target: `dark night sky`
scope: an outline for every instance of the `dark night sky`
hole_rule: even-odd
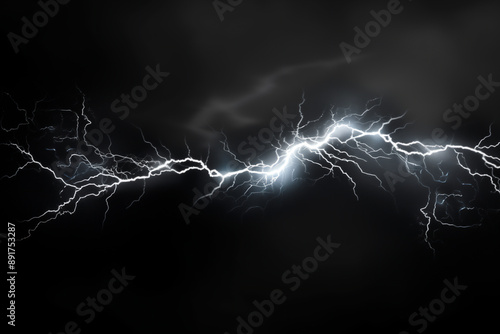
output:
[[[408,324],[408,316],[440,296],[446,278],[469,286],[425,332],[430,334],[463,331],[482,333],[496,326],[500,280],[494,264],[499,263],[499,214],[491,209],[480,227],[469,229],[440,228],[434,232],[435,257],[425,242],[418,209],[426,204],[426,192],[413,179],[397,185],[396,193],[386,192],[369,180],[361,179],[357,201],[345,176],[314,183],[298,181],[287,186],[283,194],[274,199],[264,196],[256,200],[264,209],[235,209],[232,199],[217,197],[187,225],[177,207],[182,203],[192,204],[193,187],[203,188],[207,180],[195,172],[180,176],[165,175],[151,181],[142,200],[126,211],[125,206],[141,194],[142,184],[127,185],[116,193],[103,226],[102,221],[106,208],[103,196],[83,203],[76,214],[42,225],[30,238],[17,244],[17,332],[60,333],[72,319],[81,325],[82,333],[237,333],[237,317],[246,317],[255,309],[251,302],[265,300],[274,289],[286,291],[287,300],[253,333],[349,333],[417,331]],[[441,127],[449,137],[466,144],[476,143],[492,125],[498,139],[500,93],[493,94],[455,131],[442,119],[445,110],[474,92],[480,76],[500,79],[498,35],[500,31],[500,5],[495,1],[456,2],[402,1],[402,10],[348,65],[339,46],[342,41],[353,45],[354,29],[373,19],[369,11],[386,9],[388,1],[329,2],[325,1],[244,1],[220,20],[211,0],[171,1],[70,1],[16,54],[6,36],[2,41],[3,70],[0,81],[1,92],[9,93],[22,109],[32,110],[38,100],[39,125],[61,120],[52,113],[58,109],[80,110],[84,93],[87,111],[94,121],[110,117],[117,130],[111,135],[116,149],[136,154],[144,151],[136,127],[180,157],[186,154],[185,140],[198,157],[219,144],[213,129],[224,129],[232,149],[270,123],[274,108],[296,114],[304,93],[303,111],[310,120],[333,106],[361,111],[368,100],[383,97],[381,112],[398,115],[406,112],[408,138],[427,140],[435,127]],[[59,197],[52,181],[33,170],[0,182],[4,194],[2,232],[8,222],[18,222],[55,205]],[[88,325],[75,312],[77,305],[107,285],[112,275],[110,270],[124,268],[136,278]],[[318,236],[342,244],[294,293],[282,281],[281,274],[313,254]],[[143,81],[147,66],[157,66],[170,74],[123,121],[112,111],[111,102]],[[32,17],[40,8],[36,1],[5,2],[0,25],[3,35],[21,30],[23,16]],[[23,116],[4,93],[0,101],[3,126],[19,123]],[[18,155],[2,147],[5,162],[0,174],[9,174],[21,163]],[[22,130],[14,138],[27,137],[33,139],[31,130]],[[26,225],[18,223],[18,233],[26,233]],[[1,134],[2,142],[12,140],[12,135]],[[498,197],[490,205],[498,209]]]

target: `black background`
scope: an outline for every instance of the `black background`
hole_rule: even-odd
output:
[[[456,277],[469,288],[425,332],[444,333],[458,330],[481,333],[497,328],[499,281],[498,212],[488,215],[480,228],[462,229],[441,228],[436,232],[435,255],[424,241],[418,209],[425,205],[426,193],[411,179],[397,185],[394,195],[361,180],[358,202],[345,178],[329,179],[317,183],[297,182],[288,187],[283,195],[269,202],[265,210],[229,211],[235,203],[217,198],[187,225],[178,210],[179,203],[192,204],[193,187],[201,188],[208,181],[195,172],[181,176],[165,175],[150,181],[142,201],[125,210],[129,202],[140,195],[142,184],[127,185],[116,193],[104,224],[104,197],[84,202],[75,215],[44,224],[26,241],[18,242],[17,331],[36,333],[59,333],[71,319],[82,325],[82,333],[236,333],[238,315],[245,318],[253,310],[252,301],[268,299],[272,289],[286,290],[287,301],[254,333],[363,333],[374,330],[386,333],[415,332],[408,323],[408,316],[440,295],[444,280]],[[426,140],[435,126],[444,128],[457,140],[471,144],[488,133],[488,126],[498,119],[499,96],[494,94],[454,133],[442,119],[444,110],[474,92],[478,75],[500,78],[498,36],[500,32],[500,6],[494,1],[457,2],[403,1],[404,10],[348,65],[338,45],[342,42],[353,43],[354,28],[371,20],[370,10],[386,9],[387,1],[339,3],[322,1],[244,1],[220,21],[211,1],[82,1],[72,0],[16,55],[7,38],[3,38],[1,91],[10,93],[22,109],[31,110],[40,99],[39,111],[61,108],[80,110],[83,92],[88,110],[95,120],[109,116],[117,127],[112,139],[120,149],[142,150],[135,126],[170,148],[176,157],[186,155],[185,139],[198,154],[206,154],[207,145],[218,145],[208,128],[224,128],[233,149],[249,135],[254,135],[273,118],[272,109],[286,107],[294,114],[305,93],[304,113],[310,118],[333,105],[361,110],[367,100],[384,96],[384,107],[395,113],[407,112],[406,119],[413,123],[408,136]],[[17,222],[57,205],[57,192],[52,181],[30,170],[13,179],[1,180],[4,223]],[[146,67],[158,64],[171,75],[124,121],[110,111],[110,102],[142,81]],[[123,268],[137,278],[88,326],[74,313],[77,305],[106,286],[113,270]],[[342,246],[293,294],[281,281],[282,273],[312,254],[318,237],[328,237]],[[34,0],[3,3],[1,26],[3,37],[11,31],[19,33],[23,16],[29,17],[40,9]],[[13,124],[23,119],[8,97],[2,95],[2,122]],[[11,174],[20,163],[19,157],[3,147],[3,174]],[[25,233],[27,228],[18,222],[18,233]],[[15,136],[30,135],[24,129]]]

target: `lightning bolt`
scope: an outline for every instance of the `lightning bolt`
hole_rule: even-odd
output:
[[[209,167],[210,150],[205,159],[194,158],[186,142],[187,156],[180,158],[173,158],[171,153],[163,144],[157,145],[146,139],[142,131],[138,129],[144,144],[150,148],[150,154],[143,157],[126,154],[113,153],[111,137],[107,149],[102,149],[92,144],[88,139],[88,128],[93,124],[88,116],[84,93],[80,92],[82,97],[81,107],[77,112],[70,109],[57,110],[62,115],[59,126],[38,127],[36,120],[37,104],[32,112],[21,109],[11,96],[6,94],[24,116],[24,121],[12,128],[0,127],[7,135],[26,127],[39,134],[44,138],[49,137],[53,146],[44,149],[56,153],[58,161],[51,165],[37,152],[33,152],[29,143],[11,139],[1,144],[17,152],[25,161],[16,170],[2,178],[15,178],[23,170],[34,167],[41,173],[48,175],[60,188],[60,202],[38,215],[28,218],[23,222],[35,224],[28,230],[27,238],[41,225],[65,215],[75,215],[82,202],[90,198],[104,196],[106,205],[103,223],[110,208],[109,201],[123,184],[143,182],[142,195],[129,205],[141,200],[145,192],[147,181],[164,174],[184,174],[192,172],[204,173],[218,185],[210,192],[197,200],[213,196],[215,192],[240,193],[238,200],[245,200],[256,194],[274,190],[278,185],[280,194],[287,179],[293,181],[306,175],[316,182],[326,177],[344,177],[351,184],[353,196],[358,200],[357,185],[360,179],[371,179],[381,188],[387,191],[383,181],[379,175],[386,161],[401,161],[409,172],[428,193],[426,205],[420,209],[425,231],[424,239],[432,250],[431,238],[432,224],[464,228],[478,225],[458,224],[461,214],[470,211],[485,211],[476,206],[480,186],[496,196],[500,194],[500,158],[491,152],[499,148],[500,143],[483,144],[492,138],[491,125],[489,133],[474,146],[451,144],[446,145],[426,144],[421,141],[401,141],[396,138],[410,123],[402,123],[405,114],[395,117],[377,115],[373,108],[381,106],[382,98],[370,101],[372,106],[359,113],[347,109],[331,109],[314,120],[306,121],[302,109],[305,99],[304,95],[299,107],[300,119],[289,133],[281,133],[279,138],[272,142],[272,156],[254,163],[244,161],[231,151],[226,135],[222,132],[222,150],[237,167],[233,170]],[[59,157],[60,145],[68,142],[73,144],[65,146],[66,160]],[[83,143],[87,151],[86,155],[75,148],[75,143]],[[69,116],[75,127],[69,129],[65,126]],[[465,190],[453,189],[455,181]],[[58,128],[62,135],[53,134]]]

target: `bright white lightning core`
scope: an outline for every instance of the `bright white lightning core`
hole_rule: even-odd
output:
[[[491,132],[474,146],[426,144],[420,141],[403,141],[396,139],[409,124],[396,125],[402,122],[404,115],[396,117],[376,116],[372,108],[380,106],[381,100],[370,101],[374,105],[360,113],[354,113],[348,109],[341,111],[331,109],[329,113],[315,120],[306,122],[302,110],[303,101],[299,107],[300,119],[288,136],[284,134],[273,142],[272,156],[263,161],[251,163],[243,161],[231,151],[226,137],[221,141],[224,152],[238,167],[233,170],[222,170],[209,166],[209,154],[205,160],[193,158],[189,149],[185,157],[175,159],[164,145],[155,145],[141,134],[144,143],[149,147],[150,155],[143,157],[113,153],[111,139],[107,148],[99,148],[87,140],[88,128],[92,123],[86,114],[85,98],[79,111],[59,110],[65,117],[73,117],[75,128],[61,130],[64,136],[53,136],[54,126],[45,127],[37,130],[52,137],[53,147],[45,147],[50,151],[56,151],[56,143],[73,143],[67,149],[70,157],[51,164],[38,157],[40,152],[32,152],[29,144],[12,141],[3,144],[17,151],[25,161],[15,172],[3,177],[12,178],[18,176],[20,171],[33,166],[51,178],[60,188],[60,202],[53,207],[24,221],[34,223],[27,236],[39,226],[64,215],[71,215],[77,212],[79,205],[88,198],[104,196],[107,207],[104,220],[109,209],[108,201],[122,184],[142,182],[144,195],[146,181],[163,174],[204,173],[219,185],[205,196],[211,196],[217,191],[229,192],[238,191],[246,198],[275,186],[282,186],[285,175],[299,176],[315,174],[314,181],[340,173],[351,183],[353,195],[357,198],[357,179],[370,178],[376,181],[381,188],[387,190],[380,172],[387,161],[403,162],[408,174],[412,175],[428,192],[427,204],[419,210],[425,227],[425,239],[432,249],[429,237],[432,223],[462,228],[476,225],[456,224],[452,210],[459,212],[477,209],[474,202],[480,188],[500,196],[500,159],[498,155],[499,142],[486,145],[485,141],[492,141]],[[25,116],[25,121],[14,128],[1,128],[6,133],[14,132],[23,127],[35,127],[35,109],[29,118],[28,111],[18,108]],[[442,187],[457,182],[462,187],[474,189],[472,197],[454,186]],[[74,147],[76,142],[84,142],[88,153],[79,152]]]

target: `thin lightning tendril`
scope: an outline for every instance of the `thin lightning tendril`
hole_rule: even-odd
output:
[[[401,161],[409,172],[428,192],[426,205],[419,210],[425,222],[425,240],[431,249],[431,224],[435,222],[443,226],[462,228],[476,226],[455,224],[451,208],[453,200],[460,205],[459,213],[474,210],[474,205],[468,206],[462,193],[456,190],[441,192],[438,186],[450,181],[449,169],[445,172],[444,161],[455,161],[455,167],[460,172],[465,172],[468,182],[457,179],[462,186],[477,190],[481,182],[485,181],[493,194],[500,195],[500,157],[487,153],[500,147],[500,142],[488,145],[482,144],[492,137],[491,130],[476,146],[424,144],[420,141],[403,142],[396,139],[398,133],[405,129],[409,124],[395,128],[394,124],[402,120],[405,115],[394,117],[373,116],[373,108],[381,105],[381,99],[370,101],[374,105],[357,114],[348,109],[342,113],[332,107],[328,115],[306,122],[302,109],[305,97],[299,105],[300,118],[290,135],[280,134],[279,140],[273,142],[272,157],[255,163],[245,162],[230,150],[226,135],[222,132],[222,148],[238,166],[235,170],[226,170],[209,167],[210,150],[205,160],[194,158],[187,143],[187,156],[176,160],[164,145],[156,146],[145,138],[143,132],[138,128],[144,144],[149,146],[154,154],[140,158],[136,156],[112,153],[111,137],[106,152],[95,146],[87,138],[88,128],[92,123],[86,113],[86,103],[84,94],[79,112],[66,109],[57,110],[65,114],[73,114],[76,125],[74,129],[68,130],[61,124],[62,136],[52,136],[53,143],[83,141],[92,154],[77,153],[74,147],[66,146],[66,151],[72,152],[67,160],[61,159],[54,166],[74,172],[59,174],[54,167],[37,158],[26,142],[22,144],[13,140],[3,144],[15,150],[23,157],[24,163],[13,173],[2,178],[14,178],[23,170],[33,166],[46,172],[61,188],[61,201],[58,205],[24,221],[36,223],[28,232],[28,236],[41,225],[65,215],[73,215],[84,200],[94,197],[105,196],[106,208],[103,219],[103,224],[110,209],[109,201],[121,185],[128,183],[143,182],[142,194],[128,206],[141,200],[146,190],[146,181],[160,175],[170,173],[179,175],[197,171],[216,181],[217,185],[212,191],[199,198],[211,197],[217,192],[241,191],[241,199],[269,190],[278,184],[280,193],[283,189],[285,175],[290,174],[292,180],[298,179],[295,175],[308,174],[311,168],[321,171],[315,181],[340,173],[351,183],[353,195],[359,200],[356,177],[372,178],[380,188],[387,189],[373,167],[382,167],[381,161],[394,159]],[[5,94],[15,103],[17,110],[23,112],[25,120],[14,128],[1,128],[5,133],[14,132],[23,127],[36,126],[35,118],[36,104],[30,118],[28,112],[17,105],[10,95]],[[480,160],[479,166],[471,167],[469,163],[470,156]],[[49,125],[38,130],[52,133],[57,128]],[[45,150],[56,151],[56,147]]]

